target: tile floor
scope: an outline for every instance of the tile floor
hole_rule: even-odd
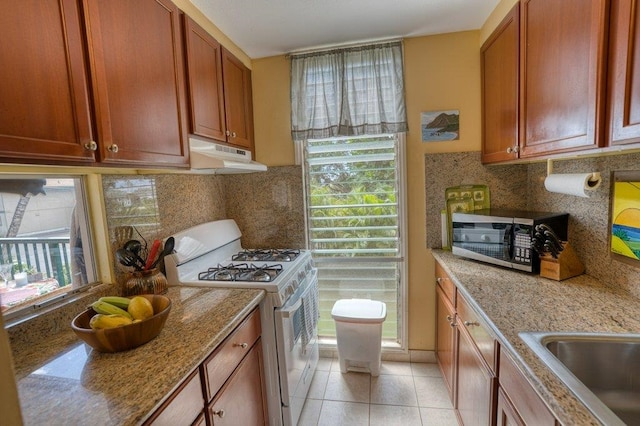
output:
[[[412,426],[417,425],[446,426],[458,424],[440,371],[437,364],[382,361],[380,377],[372,377],[368,374],[352,372],[341,374],[338,359],[320,358],[298,426],[346,425],[351,426],[362,425],[369,426],[382,425],[389,426],[393,425]]]

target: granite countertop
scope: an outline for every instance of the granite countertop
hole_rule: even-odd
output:
[[[527,331],[554,332],[585,332],[640,333],[640,300],[622,290],[587,275],[583,275],[562,281],[553,281],[539,276],[506,269],[454,256],[451,252],[433,249],[432,253],[452,278],[460,291],[484,319],[503,347],[511,354],[534,388],[563,425],[600,425],[598,421],[591,413],[519,337],[518,333]]]
[[[132,350],[111,354],[98,353],[82,342],[69,327],[55,334],[42,338],[40,342],[13,347],[14,365],[23,418],[25,425],[38,424],[60,425],[75,424],[108,425],[128,425],[139,424],[151,414],[205,358],[264,298],[264,290],[198,288],[194,287],[170,287],[167,295],[172,301],[172,308],[165,325],[159,336],[146,344]]]

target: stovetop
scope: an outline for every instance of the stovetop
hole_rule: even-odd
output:
[[[233,220],[222,220],[203,224],[175,234],[175,253],[165,256],[165,268],[169,285],[183,285],[207,287],[244,288],[260,288],[274,295],[281,303],[296,290],[314,268],[310,252],[306,250],[290,249],[264,249],[248,250],[241,246],[239,229]]]

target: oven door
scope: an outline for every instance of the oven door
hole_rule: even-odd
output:
[[[308,274],[296,292],[287,301],[283,307],[275,310],[275,323],[278,357],[284,424],[296,425],[303,407],[318,360],[317,323],[319,310],[318,303],[317,271],[314,267]]]

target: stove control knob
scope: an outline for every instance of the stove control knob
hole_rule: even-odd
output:
[[[305,271],[299,271],[298,274],[298,280],[301,281],[304,279],[305,275]]]
[[[293,284],[290,284],[286,289],[285,291],[286,297],[290,297],[295,291]]]

